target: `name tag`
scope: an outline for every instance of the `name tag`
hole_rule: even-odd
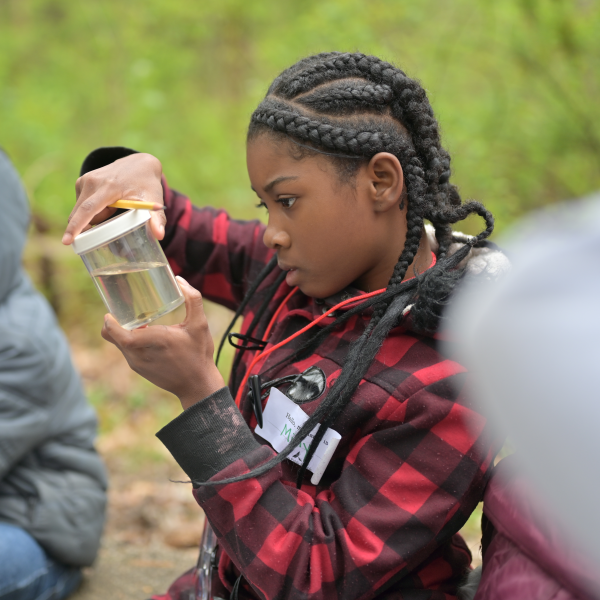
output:
[[[270,443],[275,450],[279,453],[287,446],[309,417],[301,408],[276,388],[272,388],[266,407],[263,413],[263,427],[255,427],[255,433]],[[313,473],[311,480],[312,485],[318,484],[341,438],[340,434],[332,429],[328,428],[306,468]],[[287,458],[297,464],[302,466],[306,454],[320,426],[319,423],[306,438],[299,442],[298,446]]]

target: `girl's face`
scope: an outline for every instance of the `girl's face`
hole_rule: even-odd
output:
[[[286,279],[289,286],[298,286],[308,297],[325,298],[352,285],[364,291],[372,291],[386,286],[403,247],[406,231],[405,212],[398,209],[402,183],[392,210],[382,210],[381,192],[383,184],[375,182],[366,165],[360,169],[352,184],[342,184],[332,163],[324,156],[309,156],[299,160],[290,155],[287,142],[280,141],[266,133],[249,141],[247,151],[247,165],[252,187],[268,211],[268,225],[264,234],[264,244],[277,251],[279,267],[288,272]]]

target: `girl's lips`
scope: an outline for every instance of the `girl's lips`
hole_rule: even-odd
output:
[[[297,269],[293,268],[289,269],[287,269],[286,282],[290,287],[294,287],[298,278],[297,275]]]

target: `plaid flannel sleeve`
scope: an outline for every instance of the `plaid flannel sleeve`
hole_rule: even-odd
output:
[[[235,311],[249,286],[274,253],[266,247],[262,240],[265,227],[260,221],[244,221],[232,219],[225,211],[207,207],[199,208],[193,205],[189,198],[171,189],[163,177],[163,185],[167,222],[163,247],[174,273],[183,277],[207,298]]]
[[[416,391],[402,403],[390,397],[382,406],[387,427],[357,438],[345,459],[340,476],[326,490],[299,490],[283,478],[282,464],[261,476],[237,483],[196,488],[194,493],[213,526],[227,555],[262,599],[283,597],[364,599],[374,597],[392,583],[405,578],[409,587],[435,589],[452,577],[452,566],[440,558],[422,567],[459,530],[480,499],[493,453],[486,436],[486,420],[460,401],[452,401],[436,391],[449,386],[443,381],[434,381]],[[219,480],[245,473],[275,456],[272,447],[257,443],[234,404],[226,387],[181,414],[157,434],[193,481]]]

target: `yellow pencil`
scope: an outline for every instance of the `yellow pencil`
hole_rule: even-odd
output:
[[[160,210],[164,208],[161,204],[156,203],[139,201],[131,200],[125,200],[121,199],[108,206],[115,208],[128,209],[143,209],[155,211]]]

